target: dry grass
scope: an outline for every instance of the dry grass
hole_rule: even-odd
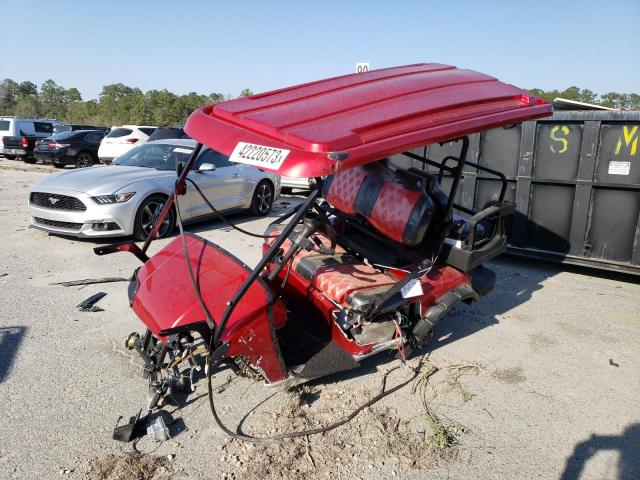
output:
[[[169,460],[165,457],[155,457],[131,452],[123,455],[118,455],[110,454],[103,457],[94,458],[89,461],[86,471],[82,473],[82,478],[88,480],[169,480],[172,478],[171,473],[171,466]]]

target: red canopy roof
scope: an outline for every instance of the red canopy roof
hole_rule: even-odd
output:
[[[185,130],[192,138],[230,156],[240,141],[289,151],[279,170],[263,167],[282,175],[302,177],[315,177],[370,162],[417,147],[451,139],[474,132],[506,124],[511,124],[553,114],[549,103],[523,90],[481,73],[440,64],[416,64],[336,77],[219,103],[196,110],[188,119]]]

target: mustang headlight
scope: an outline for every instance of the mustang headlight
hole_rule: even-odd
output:
[[[122,203],[127,201],[132,198],[135,194],[135,192],[129,192],[125,193],[118,193],[110,195],[94,196],[93,200],[100,204],[107,204]]]

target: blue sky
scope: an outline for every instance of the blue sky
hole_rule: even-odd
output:
[[[96,98],[104,84],[121,82],[145,90],[166,88],[180,95],[187,92],[237,94],[246,87],[258,92],[353,71],[357,61],[370,61],[372,69],[418,62],[439,62],[478,70],[522,87],[565,88],[574,84],[600,93],[640,91],[640,0],[460,1],[287,1],[134,1],[0,0],[2,19],[0,50],[0,77],[34,81],[39,84],[50,77],[67,88],[76,86],[86,98]]]

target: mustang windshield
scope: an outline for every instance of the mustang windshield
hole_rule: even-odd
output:
[[[134,148],[119,157],[113,161],[112,165],[142,167],[153,168],[159,170],[175,170],[178,162],[187,162],[194,148],[190,146],[180,146],[168,144],[145,144]]]

